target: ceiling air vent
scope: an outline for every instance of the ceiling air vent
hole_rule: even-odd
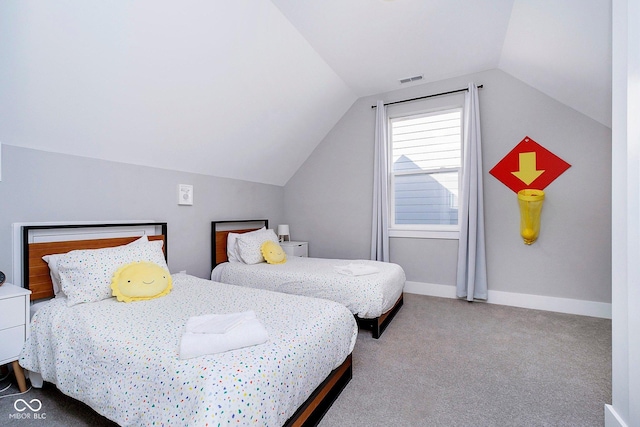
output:
[[[421,80],[424,77],[421,75],[417,75],[419,76],[416,76],[405,78],[399,80],[400,83],[403,84],[407,83]]]

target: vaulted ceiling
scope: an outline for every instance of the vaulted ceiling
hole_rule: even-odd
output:
[[[611,127],[611,0],[345,0],[253,0],[211,1],[139,0],[124,2],[17,0],[0,2],[0,143],[109,160],[280,185],[284,185],[357,98],[400,88],[399,79],[421,75],[422,80],[411,85],[498,68],[605,125]]]

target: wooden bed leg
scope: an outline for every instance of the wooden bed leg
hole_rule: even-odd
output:
[[[13,360],[12,365],[14,372],[18,385],[20,392],[26,392],[27,390],[26,381],[23,369],[22,368],[19,364],[18,361],[14,361]]]

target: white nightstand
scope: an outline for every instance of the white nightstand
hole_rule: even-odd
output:
[[[285,241],[280,243],[280,245],[288,256],[308,257],[308,242],[292,241]]]
[[[31,291],[5,282],[0,288],[0,341],[2,344],[0,347],[0,366],[11,362],[14,370],[20,391],[22,392],[26,391],[26,383],[24,373],[18,362],[19,357],[24,343],[29,334],[30,312],[29,308]]]

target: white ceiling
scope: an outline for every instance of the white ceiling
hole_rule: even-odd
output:
[[[338,0],[307,1],[291,0],[271,0],[324,59],[359,97],[399,89],[398,79],[424,74],[423,83],[495,68],[499,63],[512,9],[513,0]]]
[[[550,96],[610,127],[611,119],[611,0],[325,0],[319,1],[271,0],[321,56],[359,97],[400,88],[399,79],[423,74],[422,83],[498,68],[511,74]]]
[[[31,0],[0,3],[0,143],[96,158],[280,185],[284,185],[357,98],[399,88],[398,79],[421,74],[426,82],[498,68],[609,127],[611,123],[611,0],[253,0],[213,1],[137,0],[133,2],[104,2]]]

